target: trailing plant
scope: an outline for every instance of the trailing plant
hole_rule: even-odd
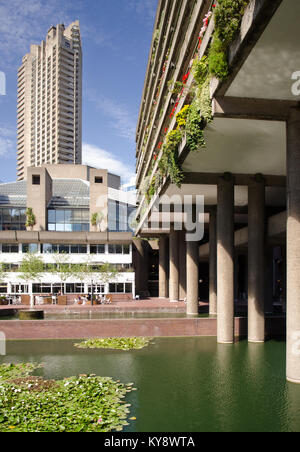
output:
[[[34,214],[33,213],[33,209],[29,207],[26,211],[26,221],[25,226],[27,227],[31,227],[31,228],[35,226],[36,222],[36,218]]]
[[[215,76],[221,80],[225,80],[229,74],[228,62],[227,53],[227,48],[224,42],[221,41],[217,33],[213,39],[208,56],[208,63],[209,73]]]
[[[228,48],[235,38],[240,27],[245,10],[250,1],[251,0],[219,0],[215,12],[215,30],[213,39],[208,53],[209,67],[209,72],[217,77],[221,80],[225,80],[229,76],[228,57]]]
[[[167,85],[170,93],[173,94],[179,94],[182,90],[184,87],[184,86],[183,82],[179,81],[175,81],[175,83],[173,79],[169,81],[168,81]]]
[[[159,170],[162,177],[169,175],[172,182],[180,188],[183,178],[183,174],[182,169],[178,161],[178,152],[179,146],[182,140],[182,131],[178,128],[168,133],[165,143],[163,146],[163,153],[162,157],[159,162]]]
[[[217,6],[215,10],[215,25],[217,33],[219,38],[226,47],[235,39],[237,33],[240,28],[242,18],[245,12],[246,7],[250,2],[250,0],[219,0]]]
[[[95,227],[96,225],[97,227],[98,221],[98,215],[99,214],[96,213],[92,214],[91,219],[91,225]]]
[[[203,85],[206,80],[208,76],[208,60],[207,56],[203,56],[203,57],[200,61],[198,58],[194,59],[192,67],[192,70],[193,76],[198,86],[198,87]]]
[[[213,120],[212,105],[210,94],[210,78],[207,78],[201,88],[197,90],[196,98],[199,106],[201,117],[205,120],[206,124],[211,122]]]
[[[191,104],[189,115],[187,119],[186,130],[186,136],[188,148],[192,151],[197,151],[201,147],[205,147],[204,132],[205,122],[201,116],[201,110],[200,112],[199,102],[195,101]]]
[[[188,115],[190,111],[190,105],[185,105],[176,116],[176,118],[177,124],[180,129],[184,129],[186,125]]]

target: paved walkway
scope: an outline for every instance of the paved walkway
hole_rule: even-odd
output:
[[[119,311],[129,312],[127,311],[136,312],[144,312],[142,311],[151,312],[158,312],[162,311],[169,312],[186,312],[186,304],[183,302],[171,302],[167,299],[154,298],[150,298],[145,300],[123,301],[115,301],[109,305],[97,305],[93,306],[87,305],[43,305],[35,306],[35,309],[43,310],[46,312],[61,312],[74,310],[84,312],[88,312],[92,311],[97,312],[112,312]],[[29,306],[19,305],[11,305],[7,306],[0,306],[0,316],[2,311],[12,310],[29,309]],[[200,302],[199,305],[201,310],[205,309],[209,304]]]

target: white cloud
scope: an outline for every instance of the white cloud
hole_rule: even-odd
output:
[[[106,115],[110,120],[111,127],[115,129],[116,132],[120,137],[125,138],[133,142],[135,141],[135,137],[136,125],[137,120],[136,115],[132,115],[128,110],[126,106],[122,104],[118,103],[111,99],[103,95],[96,92],[97,91],[88,90],[86,94],[87,99],[92,102],[96,105],[96,108]]]
[[[8,127],[4,126],[0,126],[0,156],[3,157],[9,157],[11,153],[16,153],[15,144],[12,138],[14,135],[14,133],[12,129]]]
[[[15,66],[16,62],[21,63],[21,59],[25,53],[30,51],[30,44],[35,43],[39,44],[45,36],[51,24],[64,23],[72,22],[76,18],[67,13],[68,9],[72,11],[71,5],[73,4],[68,0],[62,2],[59,0],[53,0],[49,2],[38,0],[11,0],[7,1],[0,1],[0,37],[1,35],[0,45],[1,65],[6,67]]]
[[[158,4],[158,0],[129,0],[128,2],[128,6],[133,9],[134,9],[137,14],[145,21],[146,20],[149,25],[152,24],[153,26],[153,20],[154,20]]]
[[[117,175],[121,176],[123,182],[126,184],[134,181],[135,179],[134,169],[124,163],[120,161],[119,157],[113,154],[94,145],[83,143],[83,155],[82,159],[84,164],[94,167],[99,168],[106,169],[110,172]]]

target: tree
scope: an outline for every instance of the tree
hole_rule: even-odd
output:
[[[55,265],[53,265],[52,273],[56,274],[59,278],[61,283],[61,291],[63,295],[63,284],[70,278],[75,275],[77,275],[77,273],[73,266],[69,263],[69,259],[68,255],[61,253],[63,254],[56,254],[54,255]]]
[[[107,263],[97,264],[92,261],[89,257],[86,262],[82,264],[76,265],[76,274],[77,278],[81,281],[88,280],[91,285],[91,291],[92,305],[93,305],[94,283],[98,281],[105,284],[112,280],[112,279],[118,277],[119,273],[116,268],[116,267],[111,264]]]
[[[4,264],[0,264],[0,283],[4,283],[6,281],[7,273],[6,273]]]
[[[40,281],[42,276],[44,272],[44,265],[42,259],[42,257],[37,255],[33,253],[27,253],[23,258],[19,269],[20,273],[20,278],[27,282]],[[32,307],[34,304],[33,299],[33,295],[31,292],[31,298],[30,303]]]

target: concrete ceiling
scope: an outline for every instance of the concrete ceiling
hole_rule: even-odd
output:
[[[239,174],[252,174],[261,173],[268,175],[284,176],[286,172],[286,127],[284,122],[277,122],[253,120],[216,118],[205,130],[205,136],[207,147],[199,152],[190,152],[187,157],[183,165],[184,172],[219,173],[229,172]]]
[[[164,195],[171,197],[175,195],[181,197],[189,195],[200,195],[204,196],[205,201],[205,205],[217,205],[217,185],[200,185],[187,184],[182,185],[180,189],[172,184],[171,184]],[[286,192],[285,188],[277,187],[266,187],[266,205],[276,207],[286,207]],[[244,207],[248,205],[248,190],[247,186],[235,186],[235,207]]]
[[[300,28],[299,24],[300,12],[300,0],[284,0],[236,77],[226,95],[240,97],[289,100],[300,100],[300,96],[296,97],[292,94],[292,74],[297,71],[300,71]]]

